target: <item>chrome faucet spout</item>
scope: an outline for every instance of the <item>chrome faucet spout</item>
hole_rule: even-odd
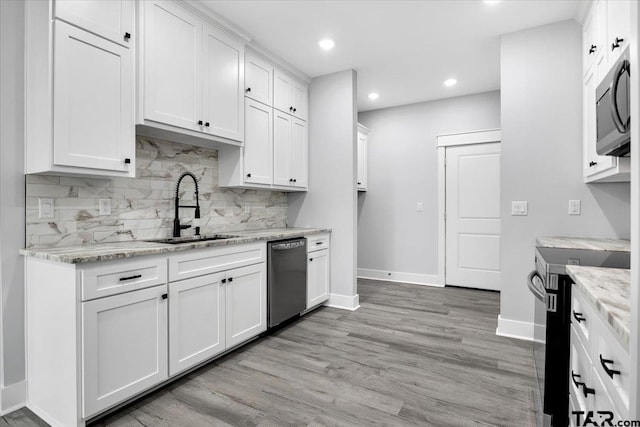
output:
[[[176,186],[175,203],[175,211],[174,220],[173,237],[181,237],[181,230],[191,228],[191,225],[181,225],[179,217],[179,208],[195,208],[195,218],[200,218],[199,193],[198,181],[195,175],[190,172],[183,172],[178,179]],[[180,185],[183,179],[188,176],[193,179],[195,186],[195,196],[196,204],[195,206],[189,205],[180,205],[179,194]],[[200,235],[200,227],[195,227],[195,234]]]

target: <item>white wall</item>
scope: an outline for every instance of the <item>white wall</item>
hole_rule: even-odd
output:
[[[526,274],[533,269],[535,238],[542,235],[564,235],[630,238],[630,187],[628,183],[599,184],[584,184],[582,174],[582,98],[581,27],[574,21],[562,22],[503,36],[501,43],[501,116],[502,134],[501,181],[502,246],[501,251],[501,311],[498,333],[531,337],[532,330],[534,298],[526,288]],[[529,201],[529,216],[510,216],[510,203],[516,201]],[[580,199],[582,203],[582,216],[567,215],[569,199]]]
[[[352,69],[313,79],[309,89],[309,191],[305,193],[293,193],[289,194],[288,226],[297,227],[327,227],[333,230],[331,240],[331,292],[330,305],[353,309],[358,306],[356,279],[356,244],[357,240],[356,211],[356,135],[357,131],[356,88],[356,73]]]
[[[0,412],[20,403],[24,388],[9,387],[21,384],[25,377],[24,330],[24,269],[22,257],[18,256],[18,250],[24,246],[24,221],[25,215],[24,192],[24,134],[23,117],[24,95],[24,3],[20,0],[1,0],[0,5],[0,94],[0,175],[0,275],[1,297],[0,313],[1,335],[1,365]]]
[[[438,237],[437,134],[487,129],[500,127],[500,95],[498,91],[485,93],[359,113],[359,122],[370,129],[368,144],[368,191],[358,196],[359,211],[358,232],[358,270],[377,270],[393,272],[392,276],[402,276],[437,284],[438,264]],[[422,202],[424,211],[416,212],[417,202]]]

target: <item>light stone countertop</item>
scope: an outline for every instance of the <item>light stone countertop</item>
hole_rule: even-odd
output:
[[[629,299],[630,287],[630,269],[624,269],[578,266],[568,265],[566,268],[569,275],[587,298],[588,301],[592,306],[612,328],[625,349],[629,349],[630,325],[630,303]]]
[[[615,251],[630,252],[630,241],[628,240],[605,238],[592,238],[561,236],[542,236],[536,238],[536,246],[541,247],[577,249],[597,250],[606,251]]]
[[[325,228],[280,228],[278,229],[268,229],[220,233],[219,236],[226,236],[233,237],[228,239],[176,244],[171,244],[141,241],[134,241],[86,245],[69,247],[43,248],[37,248],[21,249],[19,254],[64,263],[77,264],[141,256],[185,251],[189,250],[247,243],[263,240],[276,240],[299,237],[332,231]]]

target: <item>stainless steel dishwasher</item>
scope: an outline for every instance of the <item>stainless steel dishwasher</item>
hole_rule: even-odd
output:
[[[273,327],[301,313],[306,309],[307,291],[307,265],[306,242],[305,238],[284,240],[268,242],[268,290],[267,294],[268,304],[267,314],[268,318],[268,327]]]

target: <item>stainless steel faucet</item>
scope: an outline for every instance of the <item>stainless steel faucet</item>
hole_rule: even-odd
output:
[[[199,197],[198,182],[196,177],[193,173],[189,172],[184,172],[179,178],[177,182],[176,188],[175,203],[175,213],[174,222],[173,237],[181,237],[181,230],[191,228],[191,225],[181,225],[179,217],[179,208],[195,208],[195,218],[199,220],[200,216]],[[190,176],[193,180],[195,184],[195,196],[196,204],[195,206],[189,205],[180,205],[179,200],[179,191],[181,182],[186,176]],[[198,235],[200,234],[200,226],[195,227],[195,234]]]

